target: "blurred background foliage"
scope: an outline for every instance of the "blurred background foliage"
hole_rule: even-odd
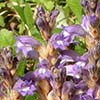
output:
[[[40,33],[37,29],[35,24],[36,16],[37,18],[36,10],[37,12],[37,7],[40,5],[44,6],[45,9],[49,12],[53,10],[54,9],[59,9],[60,11],[60,13],[58,17],[57,18],[57,22],[53,31],[53,33],[59,33],[61,31],[61,27],[62,23],[64,25],[78,24],[81,23],[81,20],[83,13],[82,7],[80,5],[80,0],[0,0],[0,27],[1,31],[0,32],[0,36],[1,34],[3,35],[0,40],[0,48],[4,47],[2,46],[13,45],[14,41],[13,39],[13,41],[8,38],[13,38],[12,34],[17,35],[23,35],[27,34],[28,35],[32,35],[36,38],[42,42],[43,42],[42,37],[41,39]],[[8,32],[8,35],[4,35],[7,33],[5,32]],[[2,41],[6,39],[6,42]],[[5,34],[3,34],[4,32]]]
[[[0,0],[0,49],[7,46],[10,46],[15,50],[16,50],[15,45],[16,40],[15,37],[19,35],[26,35],[33,36],[41,42],[43,43],[45,42],[42,38],[40,33],[36,26],[35,21],[37,17],[36,11],[37,13],[37,7],[41,5],[42,6],[46,9],[47,12],[49,12],[53,10],[54,9],[59,9],[60,13],[58,17],[57,16],[57,21],[55,26],[52,32],[53,33],[60,33],[62,29],[61,30],[61,25],[65,25],[66,26],[74,24],[80,24],[82,19],[82,15],[84,14],[83,10],[80,4],[80,0]],[[85,44],[83,40],[78,39],[79,42],[80,40],[80,45],[75,47],[75,50],[81,54],[82,54],[86,51],[85,48]],[[26,62],[25,60],[21,60],[19,65],[18,74],[19,76],[24,75],[25,72],[24,72],[26,64]],[[36,93],[34,96],[27,96],[26,95],[25,100],[38,100],[38,97]],[[15,55],[15,51],[14,50],[14,52]]]

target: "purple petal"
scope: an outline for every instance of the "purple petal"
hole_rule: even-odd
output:
[[[69,35],[64,35],[64,31],[60,34],[56,34],[52,35],[51,39],[50,40],[50,41],[56,50],[57,49],[65,50],[67,46],[68,46],[72,43],[74,42],[75,35],[71,35],[67,34]]]
[[[32,37],[28,36],[19,36],[21,37],[16,37],[17,41],[16,43],[17,49],[16,51],[18,55],[19,53],[20,57],[22,52],[23,53],[25,57],[30,57],[36,59],[38,58],[38,54],[34,49],[39,47],[41,45],[37,40]]]
[[[72,50],[65,50],[61,52],[62,57],[63,56],[66,55],[70,57],[74,60],[76,61],[80,59],[80,55],[74,51]]]
[[[36,90],[36,86],[31,82],[33,81],[24,81],[20,79],[16,82],[16,83],[14,87],[15,90],[19,92],[22,96],[29,95],[33,95]]]
[[[64,30],[71,34],[71,35],[74,34],[72,35],[76,34],[78,36],[83,36],[87,33],[86,32],[80,25],[73,25],[69,26],[63,26],[63,30]]]
[[[88,84],[84,81],[83,80],[81,81],[75,86],[76,88],[77,89],[83,91],[87,91],[88,89]]]
[[[22,77],[22,80],[25,80],[30,81],[30,80],[34,82],[36,81],[36,78],[34,72],[30,71],[26,73],[24,77]]]
[[[89,16],[89,20],[91,25],[94,27],[96,27],[98,25],[99,21],[98,17],[95,15],[91,15],[93,16]]]
[[[81,27],[82,25],[82,27],[87,33],[90,32],[89,25],[90,27],[90,24],[87,16],[83,16],[82,21]]]
[[[37,8],[37,12],[38,16],[39,16],[43,17],[45,13],[45,11],[43,7],[41,6]]]
[[[49,64],[50,63],[46,60],[44,59],[37,65],[40,69],[40,67],[48,68]]]
[[[59,49],[63,50],[67,47],[64,45],[63,38],[60,34],[54,34],[54,36],[53,34],[50,40],[50,41],[54,47],[55,49]]]
[[[55,9],[56,10],[52,11],[50,15],[51,21],[55,21],[57,16],[59,15],[59,10]]]
[[[18,36],[16,37],[17,41],[18,42],[19,42],[24,45],[29,46],[31,46],[35,48],[41,45],[41,43],[34,38],[30,36],[25,35],[23,36]],[[20,44],[16,43],[16,46],[20,47]]]
[[[45,30],[46,27],[45,24],[44,20],[41,18],[37,18],[36,20],[36,24],[40,30]]]
[[[42,78],[40,79],[49,78],[51,77],[51,71],[48,69],[44,67],[40,67],[42,68],[37,68],[34,73],[37,78]]]

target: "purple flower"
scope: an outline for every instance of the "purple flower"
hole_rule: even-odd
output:
[[[50,21],[54,23],[56,21],[56,17],[59,15],[59,11],[60,10],[56,9],[55,10],[51,12],[50,17]]]
[[[16,52],[20,55],[20,53],[23,53],[25,57],[29,57],[30,56],[34,58],[38,58],[38,54],[35,49],[39,47],[41,45],[40,42],[39,42],[35,39],[33,37],[27,36],[19,36],[21,37],[16,37],[17,42],[16,43],[17,48]]]
[[[92,97],[93,99],[94,100],[99,100],[100,96],[100,86],[99,86],[96,84],[95,88],[89,88],[87,92],[85,93],[88,95]]]
[[[47,40],[52,36],[50,34],[51,30],[48,23],[46,19],[42,17],[38,17],[36,20],[36,24],[42,34],[42,35],[46,41]]]
[[[81,77],[81,68],[80,67],[76,65],[77,66],[73,65],[68,65],[64,67],[66,68],[66,74],[67,76],[71,76],[78,79]]]
[[[71,100],[98,100],[93,98],[91,98],[93,97],[85,93],[79,93],[77,94],[73,94],[75,95],[71,96]]]
[[[90,33],[90,27],[89,29],[90,24],[87,16],[83,16],[81,25],[84,30],[88,33]]]
[[[43,17],[45,15],[45,11],[43,7],[42,6],[38,7],[37,12],[37,13],[39,17]]]
[[[36,24],[40,30],[45,30],[47,24],[46,23],[43,19],[44,18],[39,18],[41,17],[37,18],[36,23]]]
[[[70,26],[62,26],[63,30],[61,33],[62,34],[55,34],[51,37],[50,41],[56,50],[57,49],[65,50],[67,46],[68,46],[72,43],[76,43],[75,42],[74,40],[76,36],[84,36],[86,32],[84,30],[80,25],[74,25]]]
[[[16,83],[14,87],[15,90],[19,92],[22,96],[31,95],[33,95],[36,90],[36,88],[35,83],[34,85],[32,81],[26,81],[28,80],[22,81],[24,80],[19,79]]]
[[[79,100],[94,100],[91,96],[87,95],[82,95],[84,96],[81,96]]]
[[[99,31],[98,33],[99,29],[99,20],[98,22],[99,18],[94,14],[93,15],[87,16],[83,16],[81,25],[84,30],[85,30],[87,34],[92,36],[93,38],[97,38],[98,36]],[[95,29],[96,27],[96,31]]]
[[[60,34],[54,34],[51,38],[50,40],[55,49],[59,49],[64,50],[66,48],[64,44],[65,42],[63,38]]]
[[[17,81],[14,86],[14,89],[19,92],[22,96],[31,95],[35,94],[34,93],[37,89],[36,76],[35,78],[34,72],[31,71],[27,73],[26,72],[25,76],[17,80]]]
[[[62,58],[64,56],[66,56],[71,57],[74,61],[78,61],[81,57],[80,54],[79,54],[76,52],[72,50],[65,50],[61,51]],[[67,60],[68,60],[68,59],[67,58]]]
[[[55,34],[51,37],[50,41],[55,49],[58,49],[65,50],[67,46],[69,46],[72,42],[73,44],[74,36],[71,36],[69,35],[65,37],[64,36],[63,34]]]
[[[44,59],[37,65],[40,69],[40,67],[48,68],[49,64],[50,63],[46,60]]]
[[[41,45],[41,43],[31,36],[23,35],[25,36],[22,36],[16,37],[18,43],[19,42],[24,45],[29,46],[33,46],[31,47],[35,48]],[[20,46],[20,45],[19,44],[19,46]]]
[[[72,64],[64,66],[66,69],[66,75],[68,76],[72,76],[74,78],[80,79],[82,76],[82,71],[85,66],[86,66],[86,62],[82,61],[77,61],[75,64],[71,65]]]
[[[89,5],[89,1],[87,0],[81,0],[81,4],[83,7],[87,7]]]
[[[86,65],[88,60],[87,59],[87,54],[86,54],[82,56],[79,55],[79,54],[72,50],[64,50],[60,52],[62,53],[60,54],[62,55],[58,56],[58,59],[55,65],[56,67],[61,68],[70,64],[70,63],[74,63],[79,64],[83,63],[82,67],[83,66],[85,66]]]
[[[95,15],[91,15],[93,16],[89,16],[90,25],[94,27],[98,26],[99,22],[99,20],[97,16]]]
[[[63,32],[61,33],[65,36],[64,37],[68,36],[68,34],[72,37],[74,38],[76,36],[83,36],[87,33],[86,32],[81,26],[82,25],[75,24],[77,25],[66,26],[62,26],[63,28]]]
[[[36,77],[36,78],[45,79],[46,78],[50,78],[52,74],[51,75],[51,71],[47,68],[44,67],[46,66],[38,68],[37,68],[34,73]]]
[[[87,14],[88,12],[90,14],[95,12],[98,0],[81,0],[81,4],[84,8]]]
[[[78,90],[83,91],[83,92],[88,90],[88,84],[83,80],[82,80],[77,84],[76,83],[75,88]]]
[[[55,66],[58,68],[63,68],[64,66],[69,64],[70,63],[74,63],[75,61],[73,58],[67,55],[63,55],[65,56],[59,56],[58,61],[60,58],[59,65],[57,60],[57,64]]]
[[[87,90],[87,94],[91,96],[92,97],[93,97],[94,89],[91,89],[91,88]]]
[[[45,78],[50,78],[51,76],[51,72],[48,68],[49,66],[49,62],[47,60],[43,59],[40,63],[37,64],[38,67],[37,68],[34,72],[35,77],[38,78],[44,79]]]

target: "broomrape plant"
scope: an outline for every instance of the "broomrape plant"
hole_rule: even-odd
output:
[[[100,40],[100,6],[100,2],[97,0],[81,0],[81,4],[84,9],[85,13],[82,18],[82,22],[79,26],[79,24],[68,26],[66,26],[62,25],[62,32],[59,34],[55,33],[53,34],[51,33],[56,22],[56,19],[59,14],[60,13],[58,9],[56,9],[49,13],[41,6],[39,6],[37,10],[37,14],[36,25],[40,32],[43,38],[46,42],[45,44],[41,43],[36,39],[34,37],[25,35],[21,36],[16,36],[16,52],[17,56],[13,58],[11,51],[12,51],[10,47],[2,49],[0,56],[0,63],[1,67],[0,70],[1,80],[2,80],[0,84],[0,94],[2,98],[2,100],[7,100],[8,97],[11,100],[21,100],[27,95],[32,95],[37,92],[39,96],[39,100],[100,100]],[[27,69],[27,73],[22,77],[18,77],[16,74],[18,67],[19,61],[24,58],[25,59],[30,59],[34,62],[36,62],[37,63],[32,66],[37,66],[35,70],[31,69]],[[87,51],[82,55],[81,55],[75,51],[75,46],[80,45],[79,41],[77,41],[76,37],[84,39],[86,42],[86,47]]]

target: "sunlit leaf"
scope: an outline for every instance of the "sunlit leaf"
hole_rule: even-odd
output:
[[[26,23],[28,26],[31,32],[35,31],[33,30],[34,24],[34,20],[33,20],[31,7],[27,4],[26,5],[24,9],[24,14],[26,22]]]
[[[77,16],[79,22],[81,22],[82,14],[82,8],[80,4],[80,0],[68,0],[68,5],[76,16]]]
[[[18,27],[19,27],[19,34],[22,34],[24,32],[25,28],[23,21]]]
[[[37,93],[36,93],[32,96],[26,96],[25,100],[39,100],[39,97]]]
[[[44,3],[45,7],[49,10],[52,10],[54,6],[54,2],[52,1],[48,1]]]
[[[18,5],[19,6],[14,6],[14,7],[16,10],[21,19],[25,24],[26,22],[23,10],[23,8]]]
[[[4,27],[5,24],[3,16],[0,16],[0,26]]]
[[[0,32],[0,48],[8,46],[13,46],[15,42],[15,38],[12,32],[11,32],[6,29],[2,29]]]

